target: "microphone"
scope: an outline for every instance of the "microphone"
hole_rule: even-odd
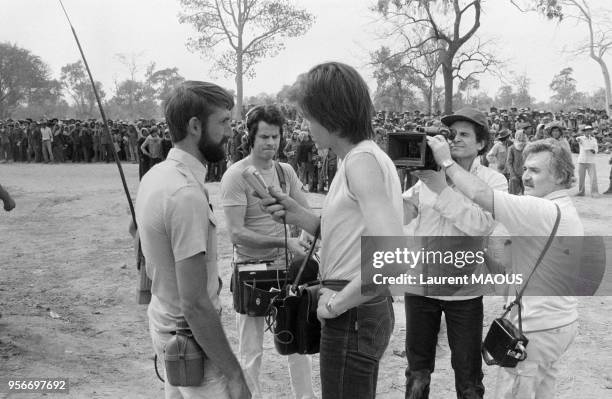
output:
[[[269,193],[267,184],[261,175],[254,166],[247,166],[242,172],[242,176],[250,187],[255,191],[260,198],[272,197]]]

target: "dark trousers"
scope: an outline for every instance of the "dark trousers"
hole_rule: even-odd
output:
[[[334,319],[326,319],[321,332],[320,351],[320,371],[321,377],[322,399],[368,399],[376,397],[376,389],[380,359],[388,345],[394,324],[392,301],[391,297],[376,297],[366,303],[351,309]]]
[[[425,399],[429,397],[430,374],[434,371],[436,348],[442,312],[445,316],[449,346],[451,351],[451,363],[455,376],[455,387],[458,399],[483,398],[484,392],[481,352],[483,321],[483,304],[482,297],[472,299],[455,301],[448,301],[420,296],[413,296],[405,295],[406,324],[406,352],[408,360],[408,366],[406,370],[406,398],[415,399]]]

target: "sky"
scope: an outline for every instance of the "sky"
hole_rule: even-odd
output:
[[[63,0],[80,40],[95,79],[102,82],[107,92],[112,92],[116,82],[129,78],[128,69],[117,60],[116,54],[134,55],[141,66],[137,76],[143,79],[146,65],[153,61],[158,68],[178,67],[180,74],[188,79],[213,81],[225,87],[235,89],[233,78],[211,71],[212,61],[189,51],[184,43],[196,32],[190,25],[178,23],[178,15],[181,10],[179,0]],[[376,0],[293,0],[292,2],[315,15],[316,19],[312,27],[305,35],[285,40],[286,48],[277,57],[265,59],[255,67],[256,77],[244,82],[245,96],[277,92],[284,84],[292,84],[297,76],[318,63],[328,61],[341,61],[356,67],[368,83],[372,92],[376,89],[371,69],[368,65],[369,53],[385,43],[379,39],[382,24],[369,9]],[[570,48],[586,39],[586,28],[567,20],[560,25],[535,14],[523,14],[510,4],[510,0],[486,0],[483,5],[483,13],[478,34],[485,39],[495,39],[497,56],[507,61],[506,76],[513,72],[527,75],[531,80],[531,94],[539,101],[547,101],[552,94],[549,85],[554,75],[567,66],[573,68],[578,90],[590,93],[604,86],[599,65],[586,56],[578,57],[564,53],[564,48]],[[0,0],[0,41],[14,43],[31,51],[49,64],[53,78],[59,78],[62,65],[78,61],[80,56],[70,29],[58,1],[52,0]],[[498,75],[481,76],[481,90],[494,97],[499,87],[505,83]],[[593,8],[604,7],[612,9],[612,0],[589,0]]]

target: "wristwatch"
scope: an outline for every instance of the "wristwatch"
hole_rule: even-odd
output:
[[[443,161],[441,165],[442,169],[445,171],[451,166],[456,163],[455,162],[455,161],[451,159],[446,159],[448,160]]]

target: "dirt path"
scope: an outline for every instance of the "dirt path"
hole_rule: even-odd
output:
[[[135,302],[136,272],[131,241],[127,233],[129,212],[115,165],[110,164],[76,165],[45,165],[1,164],[0,181],[15,197],[18,206],[13,212],[0,214],[0,377],[17,379],[64,376],[70,378],[70,395],[60,397],[83,398],[145,398],[162,397],[162,385],[155,376],[145,310]],[[605,398],[612,394],[612,373],[609,366],[612,356],[612,302],[608,296],[580,299],[580,334],[561,367],[559,398]],[[402,303],[396,302],[396,330],[382,364],[378,386],[379,398],[402,398],[403,394],[405,360],[395,354],[403,350],[405,329]],[[286,360],[276,354],[268,333],[265,343],[266,350],[262,375],[264,392],[271,398],[290,397]],[[589,234],[612,235],[612,196],[597,198],[577,198],[576,203]],[[441,339],[432,398],[455,398],[448,348],[445,339]],[[229,278],[230,245],[219,205],[219,186],[213,182],[208,186],[220,221],[220,249],[222,277],[227,284]],[[223,322],[232,345],[236,348],[235,320],[229,292],[224,288],[222,300],[224,309]],[[599,188],[606,190],[609,170],[606,156],[600,155],[598,162]],[[124,164],[131,193],[135,195],[137,187],[137,165]],[[497,315],[500,302],[497,298],[487,298],[485,317],[487,323]],[[486,368],[485,386],[491,391],[493,384],[492,368]],[[320,204],[322,196],[312,194],[309,198],[314,205]],[[16,398],[40,397],[40,394],[18,394]],[[313,359],[314,375],[318,375],[318,356]],[[608,248],[608,259],[612,259],[612,254]],[[318,376],[314,382],[319,390]]]

